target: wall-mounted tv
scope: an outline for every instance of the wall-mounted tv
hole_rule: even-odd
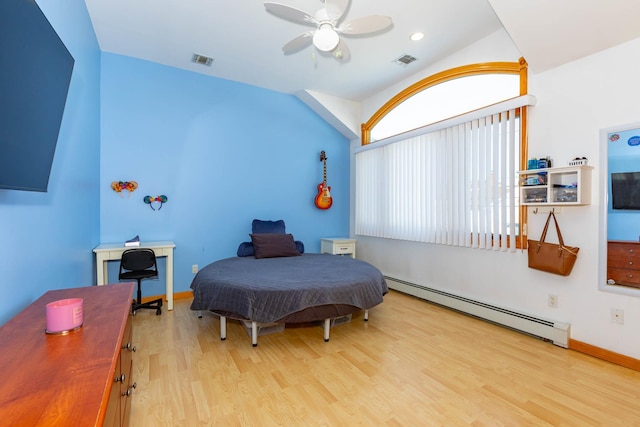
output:
[[[611,173],[611,184],[612,206],[613,209],[622,210],[640,210],[640,172],[624,172],[620,173]]]
[[[50,173],[74,63],[73,58],[34,0],[0,0],[0,189],[11,189],[47,192]]]

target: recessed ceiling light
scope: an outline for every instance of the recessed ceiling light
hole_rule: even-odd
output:
[[[411,35],[410,38],[413,41],[418,41],[422,39],[423,39],[424,35],[422,32],[416,32]]]

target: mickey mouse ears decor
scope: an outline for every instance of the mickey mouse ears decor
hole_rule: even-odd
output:
[[[124,191],[128,192],[127,197],[129,197],[133,191],[135,191],[138,187],[138,183],[132,180],[130,181],[113,181],[111,184],[111,188],[122,197]],[[145,196],[143,200],[145,204],[148,204],[152,210],[160,210],[164,204],[168,201],[167,195],[159,195],[157,196]]]
[[[144,203],[149,205],[153,211],[161,209],[163,204],[167,202],[168,200],[167,196],[163,195],[158,195],[160,196],[145,196],[144,199]],[[159,207],[156,209],[154,206],[154,204]]]
[[[116,192],[122,197],[122,191],[127,191],[129,196],[134,191],[138,188],[138,182],[131,180],[133,181],[113,181],[111,184],[111,188]]]

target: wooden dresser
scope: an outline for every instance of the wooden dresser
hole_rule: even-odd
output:
[[[118,284],[49,291],[0,328],[0,366],[3,372],[3,379],[0,383],[0,424],[10,426],[128,426],[131,388],[135,386],[131,379],[132,367],[131,321],[130,310],[134,283]],[[46,320],[46,303],[66,298],[83,298],[83,327],[64,335],[45,334]]]
[[[640,242],[626,241],[608,241],[607,262],[607,280],[609,284],[616,284],[640,288]]]

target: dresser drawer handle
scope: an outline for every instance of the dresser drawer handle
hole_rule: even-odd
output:
[[[629,263],[629,265],[633,265],[633,261],[629,261],[628,265]]]
[[[137,387],[137,383],[133,383],[126,391],[121,394],[124,397],[130,397],[133,389],[134,389]]]
[[[634,249],[630,249],[629,251],[630,253],[634,253]]]
[[[630,279],[633,278],[633,274],[628,274],[628,278]]]

